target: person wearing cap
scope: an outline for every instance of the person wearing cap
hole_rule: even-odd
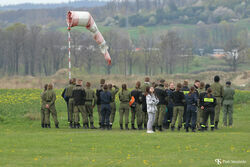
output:
[[[231,89],[231,82],[229,81],[226,82],[226,87],[224,89],[224,94],[222,102],[223,106],[223,113],[224,113],[223,117],[223,121],[225,128],[227,125],[227,118],[229,121],[229,126],[232,127],[233,121],[233,107],[235,91],[232,87]]]
[[[220,82],[220,78],[219,76],[215,76],[214,78],[214,82],[211,86],[211,87],[213,94],[217,101],[217,105],[215,107],[215,129],[218,129],[219,118],[220,114],[221,106],[221,101],[223,98],[224,93],[224,89],[222,85],[218,82]]]

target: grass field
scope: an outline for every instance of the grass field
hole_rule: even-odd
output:
[[[69,129],[67,125],[66,106],[63,100],[60,96],[61,90],[56,90],[58,97],[57,103],[58,117],[60,124],[60,129],[55,129],[53,124],[51,129],[44,129],[40,128],[40,90],[36,89],[20,89],[16,90],[0,90],[0,166],[9,167],[23,166],[27,167],[32,166],[56,166],[60,167],[65,166],[108,167],[129,167],[152,166],[159,167],[172,166],[209,167],[218,166],[215,162],[215,159],[229,160],[245,160],[246,164],[227,164],[225,163],[220,166],[250,166],[250,101],[250,91],[237,91],[234,109],[234,128],[224,128],[220,127],[220,131],[210,132],[185,133],[184,130],[177,132],[164,131],[163,133],[148,134],[144,131],[120,131],[117,123],[119,115],[117,111],[115,128],[111,131],[75,129]],[[95,110],[95,120],[97,115]]]

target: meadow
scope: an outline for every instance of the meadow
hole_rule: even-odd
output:
[[[150,166],[159,167],[172,166],[209,167],[218,166],[214,159],[227,160],[219,166],[250,166],[250,145],[249,141],[250,137],[250,91],[237,91],[235,98],[234,113],[234,124],[233,128],[226,128],[219,126],[220,129],[214,132],[209,132],[186,133],[182,128],[181,132],[171,132],[168,130],[161,133],[148,134],[144,131],[120,131],[118,125],[119,112],[116,113],[116,119],[114,127],[112,131],[73,129],[68,129],[66,105],[60,95],[62,91],[61,89],[56,89],[57,97],[56,105],[60,124],[60,129],[55,129],[52,121],[52,129],[42,129],[40,126],[40,96],[41,90],[37,89],[0,89],[0,166],[9,167],[23,166],[27,167],[32,166],[56,166],[60,167],[65,166],[108,167],[131,167]],[[246,161],[246,163],[225,163],[232,160],[239,161]],[[97,120],[97,111],[95,107],[95,120]],[[119,107],[119,103],[117,103],[117,108]],[[95,121],[95,125],[97,126],[97,121]],[[221,120],[223,115],[221,112]]]

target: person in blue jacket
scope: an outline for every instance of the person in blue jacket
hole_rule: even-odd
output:
[[[104,130],[106,127],[109,131],[110,129],[110,120],[111,108],[110,104],[112,100],[112,96],[110,92],[108,90],[108,86],[106,83],[103,87],[104,91],[103,90],[100,94],[101,110],[101,128]]]
[[[186,118],[185,122],[186,120],[185,126],[186,132],[189,132],[189,128],[191,128],[193,133],[194,132],[195,132],[197,117],[197,96],[195,92],[195,88],[193,87],[191,87],[189,93],[188,93],[185,95],[187,108],[186,113]],[[191,121],[191,126],[190,124]]]

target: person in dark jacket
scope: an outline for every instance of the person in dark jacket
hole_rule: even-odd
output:
[[[97,108],[99,120],[99,125],[100,127],[98,128],[101,128],[101,119],[102,121],[101,114],[101,105],[100,94],[103,90],[103,86],[105,83],[105,79],[101,79],[100,82],[100,88],[96,90],[97,103],[96,101],[97,105]]]
[[[166,107],[168,100],[168,96],[166,91],[165,90],[164,86],[165,80],[161,79],[163,80],[160,80],[160,84],[155,88],[155,94],[158,99],[159,99],[159,103],[157,105],[157,109],[155,117],[155,119],[153,127],[153,131],[155,131],[155,127],[158,127],[159,131],[162,131],[163,122],[166,111]]]
[[[175,128],[175,124],[178,116],[178,129],[179,131],[182,126],[182,121],[184,109],[185,102],[185,98],[184,94],[181,90],[182,86],[181,83],[178,83],[177,86],[176,91],[171,94],[170,99],[171,100],[172,100],[174,106],[173,111],[173,116],[171,125],[171,129],[173,132]]]
[[[169,129],[169,127],[172,121],[173,113],[173,108],[174,106],[172,101],[170,99],[169,102],[167,106],[168,112],[166,114],[166,118],[165,118],[167,121],[166,125],[166,129]],[[168,97],[170,97],[175,90],[175,86],[173,82],[172,81],[169,85],[169,89],[166,90],[167,92]]]
[[[73,128],[80,128],[80,122],[79,124],[80,119],[79,117],[79,113],[81,113],[83,121],[83,128],[87,128],[88,121],[87,117],[87,113],[85,107],[86,93],[83,87],[82,86],[83,81],[82,80],[78,80],[77,83],[77,85],[73,88],[72,97],[74,100],[74,124]]]
[[[195,131],[197,116],[197,96],[195,92],[195,88],[193,87],[192,86],[189,93],[185,95],[187,108],[186,113],[186,122],[185,126],[186,132],[188,132],[190,127],[191,127],[192,131],[192,132],[196,132]],[[190,119],[192,123],[190,126]]]
[[[134,102],[131,106],[131,128],[132,130],[136,130],[135,125],[134,127],[135,117],[137,121],[137,126],[139,130],[142,130],[142,105],[141,107],[142,102],[142,98],[141,83],[138,81],[136,84],[136,85],[135,89],[131,91],[131,97],[134,97],[135,101]]]
[[[183,86],[181,90],[184,94],[185,95],[187,95],[188,94],[190,90],[188,86],[188,82],[186,79],[183,83]],[[186,115],[187,105],[185,105],[184,108],[183,119],[184,127],[187,127],[185,126],[186,122]],[[190,118],[189,120],[191,120]]]
[[[200,101],[201,109],[205,111],[204,112],[203,117],[204,115],[202,126],[201,124],[202,130],[203,131],[205,130],[208,119],[209,116],[210,118],[210,123],[211,131],[213,131],[215,126],[214,123],[215,111],[215,107],[217,103],[216,104],[216,99],[212,94],[212,89],[210,88],[208,88],[205,94],[200,97]]]
[[[110,130],[110,120],[111,108],[110,104],[112,101],[112,95],[108,90],[108,85],[105,84],[103,87],[104,91],[103,90],[100,94],[101,110],[101,119],[102,117],[101,125],[102,129],[108,128],[106,129]]]

